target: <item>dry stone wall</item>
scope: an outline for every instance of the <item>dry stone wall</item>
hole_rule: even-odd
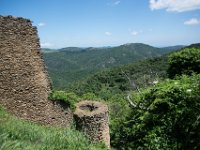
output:
[[[63,107],[67,107],[66,106],[48,101],[48,95],[50,91],[50,84],[46,70],[44,64],[40,48],[39,40],[36,27],[33,27],[30,20],[18,17],[8,16],[0,16],[0,104],[4,106],[7,110],[19,117],[33,121],[44,123],[61,125],[66,127],[72,119],[72,113]]]
[[[110,146],[110,137],[109,130],[108,107],[104,104],[100,102],[94,101],[82,101],[77,104],[76,109],[74,113],[74,118],[77,129],[78,129],[84,132],[93,143],[104,142],[107,147],[109,150]]]

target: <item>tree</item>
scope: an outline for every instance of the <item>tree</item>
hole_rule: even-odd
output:
[[[185,74],[190,75],[195,72],[196,73],[200,73],[200,48],[186,48],[177,52],[172,53],[169,57],[169,65],[168,74],[170,78],[173,78],[178,75]]]

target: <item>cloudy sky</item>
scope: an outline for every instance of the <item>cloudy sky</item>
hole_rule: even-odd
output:
[[[95,46],[93,47],[106,46],[115,46],[127,43],[145,43],[154,46],[189,45],[188,44],[200,42],[200,0],[0,0],[0,15],[10,15],[28,18],[32,20],[34,26],[37,26],[42,47],[57,48],[72,46],[84,47]]]

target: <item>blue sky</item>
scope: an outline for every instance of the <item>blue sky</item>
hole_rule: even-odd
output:
[[[10,15],[28,18],[32,20],[34,26],[37,26],[41,44],[42,47],[57,48],[73,46],[82,47],[86,47],[115,46],[127,43],[143,43],[158,47],[176,45],[188,45],[188,44],[200,42],[200,0],[0,0],[0,15]]]

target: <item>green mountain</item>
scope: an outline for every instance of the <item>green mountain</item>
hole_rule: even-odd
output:
[[[162,49],[169,50],[176,50],[181,49],[187,46],[181,45],[177,45],[175,46],[162,47]]]
[[[48,68],[49,73],[53,83],[53,87],[57,89],[61,89],[65,88],[70,84],[83,79],[87,76],[92,74],[103,69],[105,69],[125,64],[128,64],[140,60],[157,57],[170,52],[175,49],[168,49],[158,48],[143,44],[139,43],[135,43],[133,44],[127,44],[115,47],[109,47],[95,48],[91,47],[87,48],[79,48],[73,47],[63,48],[51,53],[44,53],[45,62]]]
[[[43,48],[42,47],[42,52],[45,53],[55,52],[57,50],[55,49]]]
[[[84,48],[74,47],[68,47],[64,48],[58,49],[58,51],[63,51],[76,52],[84,50]]]
[[[168,49],[172,50],[172,51],[159,57],[142,60],[135,62],[123,65],[118,66],[105,70],[100,71],[95,73],[84,80],[83,80],[72,85],[67,88],[68,91],[70,91],[74,92],[79,95],[83,95],[85,93],[94,93],[99,96],[101,97],[102,93],[103,90],[108,92],[112,94],[121,93],[132,90],[136,90],[140,89],[154,85],[155,82],[159,82],[164,79],[167,78],[168,75],[167,71],[169,67],[168,60],[168,56],[172,53],[184,50],[183,46],[174,46],[172,47],[166,47],[162,49]],[[198,42],[197,44],[193,44],[186,47],[187,48],[200,48],[200,44]],[[176,49],[177,47],[177,51],[173,51]],[[107,100],[110,97],[106,97]]]
[[[86,79],[73,84],[67,88],[67,92],[68,91],[74,92],[79,95],[82,95],[86,93],[93,93],[98,96],[104,99],[109,99],[110,97],[105,97],[105,93],[110,93],[110,95],[108,96],[111,96],[115,94],[121,94],[127,91],[140,89],[143,88],[154,85],[154,82],[160,81],[167,77],[168,60],[167,57],[169,55],[163,55],[163,56],[156,58],[143,60],[136,62],[124,65],[119,66],[105,70],[100,71],[86,78]]]

